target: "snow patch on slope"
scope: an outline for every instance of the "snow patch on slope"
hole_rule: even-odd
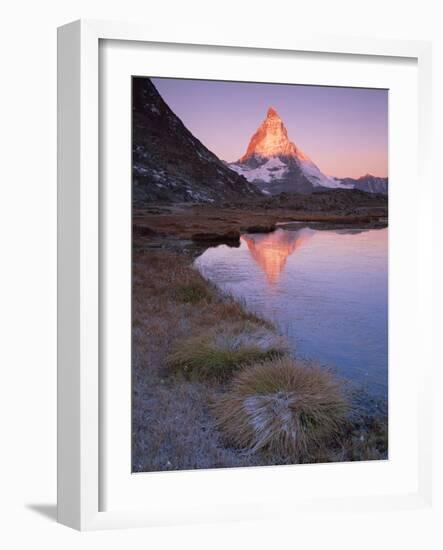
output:
[[[281,179],[287,172],[288,166],[277,157],[273,157],[257,168],[252,168],[247,165],[245,165],[234,163],[229,165],[231,169],[242,175],[250,182],[259,181],[269,183],[276,179]]]
[[[249,182],[253,182],[269,183],[276,182],[288,175],[289,169],[288,165],[280,158],[276,156],[270,158],[258,167],[254,168],[246,164],[238,163],[233,163],[229,164],[230,168],[246,178]],[[323,174],[320,170],[310,159],[304,160],[297,159],[300,168],[305,177],[311,182],[314,187],[341,188],[352,188],[353,186],[337,179]]]
[[[299,160],[300,166],[302,171],[305,176],[314,186],[318,186],[330,188],[351,188],[352,186],[347,185],[332,177],[328,176],[322,173],[318,167],[310,160]]]

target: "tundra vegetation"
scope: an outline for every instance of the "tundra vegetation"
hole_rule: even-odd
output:
[[[221,382],[229,380],[233,373],[244,366],[282,355],[287,351],[286,341],[272,329],[256,322],[242,320],[217,325],[195,336],[178,341],[175,345],[172,353],[167,356],[166,363],[177,372],[180,372],[186,376],[202,380],[213,378]]]
[[[348,405],[343,386],[335,376],[323,367],[310,365],[286,356],[260,363],[242,371],[234,378],[230,387],[218,400],[214,406],[217,425],[226,436],[227,440],[237,447],[255,452],[259,450],[268,449],[278,457],[292,456],[297,461],[315,458],[316,450],[337,438],[348,411]]]
[[[271,323],[249,311],[240,303],[221,293],[191,266],[195,249],[187,247],[178,239],[168,245],[146,233],[134,232],[133,275],[133,425],[133,471],[151,471],[376,459],[387,458],[387,426],[385,415],[364,415],[358,407],[358,396],[332,372],[322,367],[301,362],[290,355],[284,338]]]

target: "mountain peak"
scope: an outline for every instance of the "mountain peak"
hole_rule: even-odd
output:
[[[319,168],[295,143],[291,141],[284,123],[274,107],[270,106],[267,111],[266,116],[250,140],[245,154],[237,162],[229,164],[231,168],[241,175],[245,176],[247,180],[256,184],[266,193],[275,194],[282,192],[293,192],[310,193],[315,188],[333,188],[348,187],[338,180],[324,174]]]
[[[308,160],[308,157],[289,139],[287,130],[282,120],[278,114],[275,108],[271,106],[268,109],[266,117],[250,140],[246,153],[240,160],[240,162],[246,161],[252,157],[270,158],[279,156],[288,157],[294,157],[300,160]]]
[[[268,108],[267,115],[267,119],[272,118],[277,118],[281,120],[276,110],[272,107],[272,106]]]

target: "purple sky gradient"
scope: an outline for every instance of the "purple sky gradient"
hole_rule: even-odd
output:
[[[287,127],[289,138],[309,156],[325,174],[340,177],[358,177],[367,173],[383,177],[388,175],[388,90],[248,83],[160,78],[151,79],[165,101],[191,132],[207,147],[223,160],[236,161],[244,154],[251,137],[265,117],[269,105],[274,107]]]

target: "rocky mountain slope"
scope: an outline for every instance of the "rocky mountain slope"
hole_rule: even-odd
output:
[[[374,176],[370,174],[367,174],[357,179],[349,178],[345,178],[340,181],[344,184],[351,186],[352,188],[371,193],[375,193],[388,194],[388,178],[378,177]]]
[[[136,205],[154,201],[207,203],[243,199],[260,195],[256,187],[231,169],[201,143],[184,125],[163,100],[150,79],[136,76],[133,80],[133,150],[133,200]]]

